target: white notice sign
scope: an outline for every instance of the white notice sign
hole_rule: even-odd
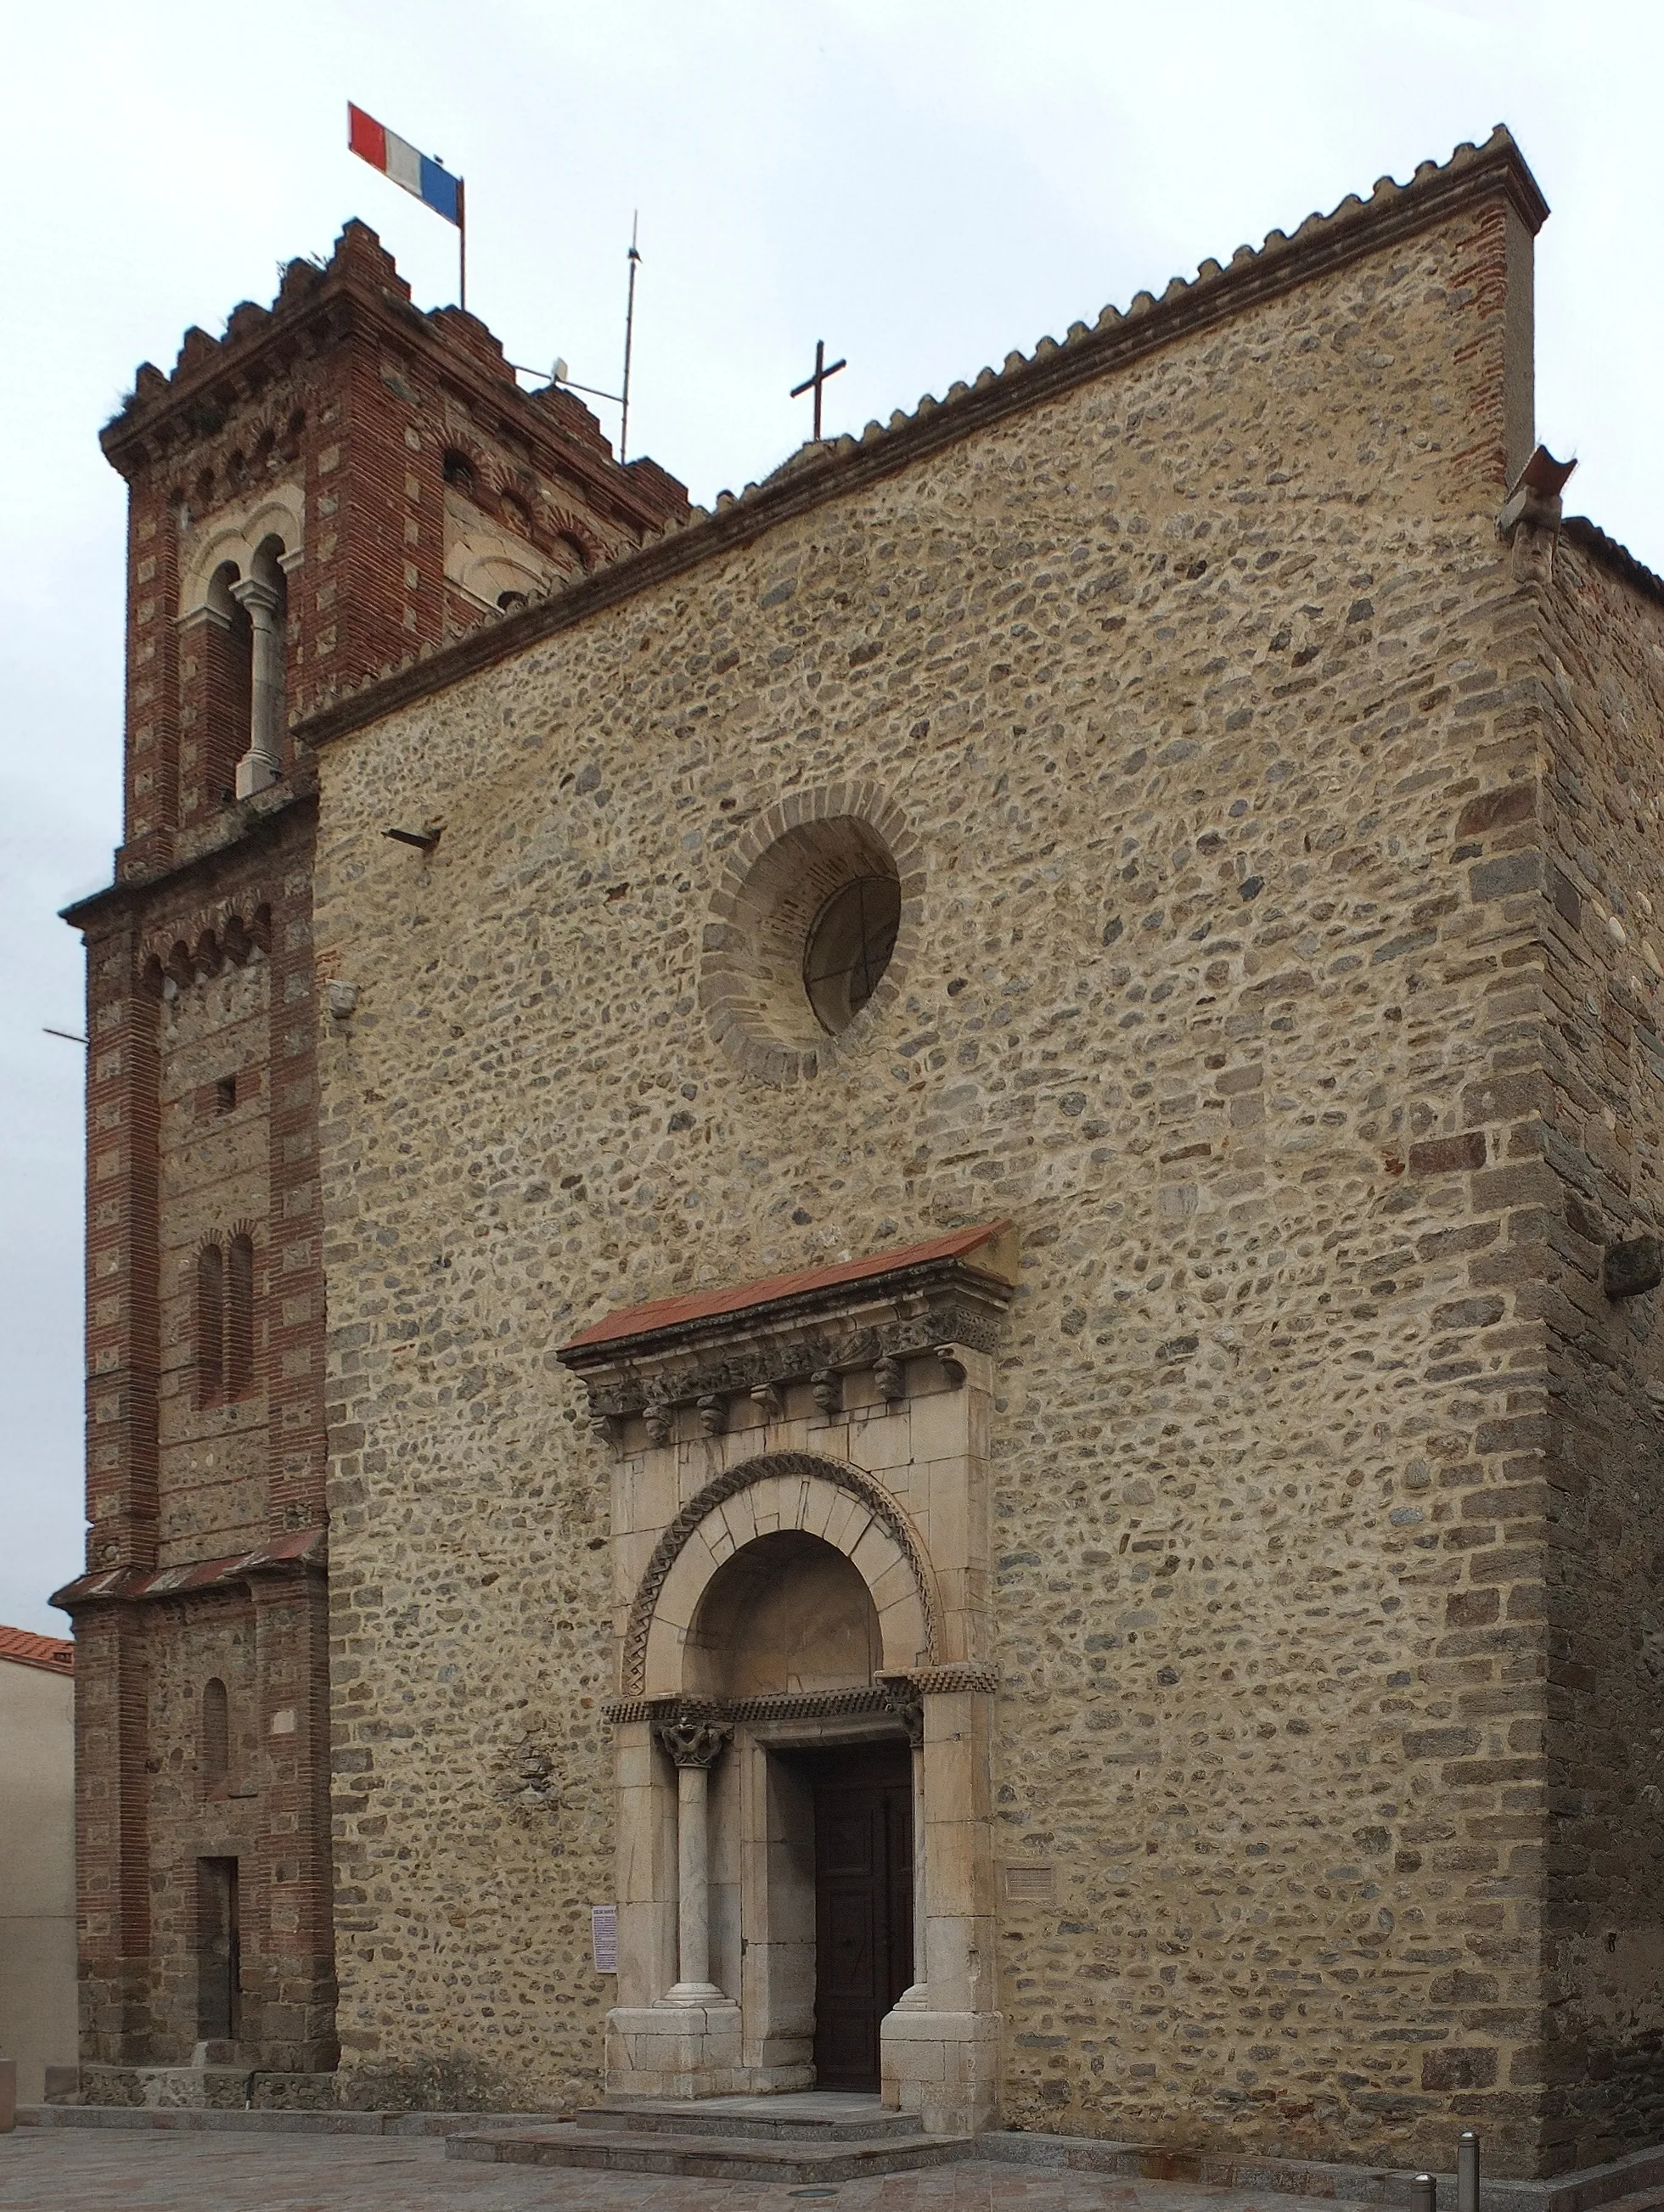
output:
[[[592,1939],[594,1969],[597,1973],[613,1974],[617,1973],[617,1908],[614,1904],[592,1905]]]

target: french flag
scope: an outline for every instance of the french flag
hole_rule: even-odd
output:
[[[350,149],[460,228],[463,222],[463,182],[350,101],[348,110]]]

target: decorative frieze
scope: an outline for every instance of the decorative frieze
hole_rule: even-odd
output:
[[[929,1695],[968,1692],[991,1692],[997,1687],[997,1671],[990,1666],[966,1665],[885,1673],[870,1685],[816,1692],[778,1692],[723,1700],[681,1698],[619,1697],[604,1702],[602,1717],[615,1726],[647,1722],[674,1759],[677,1757],[666,1733],[675,1728],[752,1726],[888,1714],[901,1722],[915,1747],[923,1741],[923,1699]]]
[[[702,1434],[715,1437],[727,1431],[735,1401],[747,1398],[768,1423],[786,1418],[788,1389],[806,1383],[820,1415],[832,1419],[844,1408],[850,1378],[869,1373],[878,1401],[890,1406],[904,1401],[921,1380],[916,1364],[928,1362],[929,1388],[959,1387],[966,1377],[966,1354],[995,1352],[1016,1279],[1015,1236],[1009,1223],[997,1223],[867,1261],[682,1299],[668,1299],[610,1316],[560,1350],[559,1358],[586,1384],[597,1432],[623,1442],[622,1423],[640,1419],[654,1447],[670,1443],[680,1409],[694,1412]]]

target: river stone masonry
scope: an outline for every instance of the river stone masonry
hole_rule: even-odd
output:
[[[308,726],[320,759],[316,936],[351,1000],[318,1018],[327,1285],[338,2027],[346,2081],[465,2051],[522,2108],[594,2096],[612,1983],[592,1968],[590,1906],[613,1898],[609,1447],[557,1349],[615,1308],[891,1248],[997,1214],[1017,1224],[1021,1276],[993,1362],[990,1796],[1002,2118],[1026,2129],[1405,2166],[1447,2164],[1454,2131],[1477,2126],[1499,2172],[1560,2172],[1660,2134],[1659,1361],[1650,1296],[1605,1297],[1604,1246],[1658,1229],[1661,587],[1547,499],[1497,526],[1532,450],[1530,240],[1546,210],[1503,134],[1302,229],[862,438],[811,449],[745,499]],[[805,823],[854,820],[909,840],[905,961],[815,1065],[738,1048],[700,975],[728,950],[735,862]],[[405,822],[439,833],[424,853],[382,836]]]

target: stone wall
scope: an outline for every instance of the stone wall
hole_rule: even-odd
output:
[[[241,1392],[204,1401],[198,1375],[198,1256],[205,1243],[224,1243],[239,1228],[256,1236],[256,1269],[264,1284],[275,1273],[268,1235],[270,962],[257,946],[247,961],[175,986],[161,1014],[161,1312],[159,1564],[167,1566],[238,1553],[255,1546],[266,1533],[269,1446],[262,1360]],[[260,1318],[269,1310],[269,1297],[260,1297]]]
[[[1528,1285],[1479,1262],[1516,1241],[1510,1129],[1475,1094],[1543,1049],[1539,907],[1517,890],[1509,785],[1535,758],[1533,606],[1493,527],[1521,432],[1521,226],[1497,194],[1476,202],[838,496],[423,695],[325,750],[317,896],[321,946],[359,1006],[321,1044],[331,1348],[338,1914],[344,2065],[365,2074],[466,2051],[522,2106],[594,2091],[608,1987],[589,1972],[587,1905],[610,1897],[603,1454],[552,1350],[602,1310],[1011,1213],[1024,1255],[996,1407],[998,1849],[1009,1868],[1001,1931],[1008,2117],[1030,2127],[1442,2164],[1458,2124],[1478,2124],[1502,2168],[1542,2162],[1540,1880],[1500,1832],[1517,1729],[1543,1723],[1542,1528],[1474,1565],[1518,1418],[1542,1418],[1547,1328]],[[924,854],[921,915],[892,1010],[814,1077],[773,1088],[712,1038],[697,1000],[698,958],[728,851],[771,807],[862,783],[901,812]],[[557,1785],[531,1814],[509,1793],[527,1743]],[[404,814],[443,825],[432,854],[393,848],[378,833]]]
[[[90,1074],[88,1571],[58,1596],[77,1621],[77,1819],[81,1900],[82,2058],[90,2069],[186,2065],[198,2040],[197,1861],[236,1858],[241,1901],[244,2039],[251,2066],[307,2071],[332,2058],[332,1885],[324,1798],[326,1668],[303,1595],[213,1569],[297,1532],[321,1537],[323,1292],[315,1159],[310,805],[281,791],[180,880],[142,892],[118,891],[88,917]],[[204,1390],[197,1255],[241,1235],[252,1249],[247,1368],[231,1387]],[[210,1678],[229,1692],[235,1787],[209,1790],[203,1760],[202,1692]],[[121,2094],[108,2076],[88,2073],[88,2087]],[[277,1712],[292,1717],[277,1741],[270,1735]]]
[[[1580,2162],[1664,2131],[1664,1735],[1659,1718],[1664,1628],[1657,1588],[1664,1565],[1664,1504],[1659,1485],[1664,1385],[1656,1292],[1614,1300],[1602,1289],[1602,1250],[1614,1240],[1659,1233],[1664,1150],[1664,871],[1658,844],[1664,781],[1658,738],[1664,708],[1664,589],[1582,524],[1526,560],[1542,609],[1544,928],[1551,1019],[1545,1082],[1530,1103],[1542,1115],[1533,1266],[1546,1277],[1551,1419],[1542,1436],[1521,1435],[1511,1474],[1520,1507],[1547,1510],[1549,1668],[1545,1964],[1556,2003],[1544,2059],[1552,2138]]]

